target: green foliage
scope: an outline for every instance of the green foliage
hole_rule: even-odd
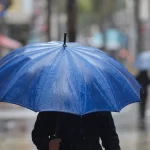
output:
[[[125,0],[77,0],[78,4],[78,8],[80,12],[91,13],[98,13],[103,16],[105,14],[109,13],[111,11],[116,11],[124,8],[125,6]]]
[[[78,6],[79,12],[90,13],[92,13],[93,9],[92,2],[92,0],[77,0],[78,4]]]

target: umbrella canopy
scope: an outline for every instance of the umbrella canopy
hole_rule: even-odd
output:
[[[37,112],[44,111],[55,111],[71,113],[79,115],[83,115],[91,112],[102,111],[119,111],[128,104],[140,101],[140,91],[141,87],[132,75],[119,63],[98,49],[81,45],[77,43],[67,43],[64,46],[62,42],[56,42],[43,43],[39,43],[28,45],[23,48],[13,51],[0,60],[0,101],[17,104]]]
[[[150,51],[145,51],[141,53],[137,56],[137,57],[135,61],[135,67],[140,70],[149,70],[150,68],[150,64],[149,66],[150,62]]]

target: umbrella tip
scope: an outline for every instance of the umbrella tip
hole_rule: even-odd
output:
[[[66,41],[67,33],[65,31],[64,36],[64,42],[63,46],[66,47]]]

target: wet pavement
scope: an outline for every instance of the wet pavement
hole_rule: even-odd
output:
[[[16,118],[12,120],[8,117],[6,112],[4,117],[4,115],[0,116],[1,120],[0,121],[0,150],[36,150],[35,146],[32,143],[30,134],[34,124],[35,118],[36,115],[31,112],[31,116],[28,111],[26,118],[24,111],[21,115],[21,111],[18,113],[14,113],[15,117]],[[149,110],[148,108],[147,115],[147,119],[146,117],[147,123],[147,129],[144,131],[140,131],[138,128],[138,120],[137,109],[137,105],[133,104],[135,105],[131,105],[123,110],[121,113],[113,113],[114,118],[118,134],[120,139],[120,143],[122,150],[150,150],[150,117]],[[7,120],[3,121],[6,116]],[[19,117],[24,116],[21,118]],[[13,114],[12,112],[11,115]]]
[[[150,118],[149,109],[147,110],[146,121],[146,128],[145,130],[141,130],[139,127],[139,123],[141,120],[139,122],[138,118],[138,106],[137,104],[133,104],[124,109],[120,114],[114,115],[114,118],[116,126],[117,131],[120,139],[120,143],[122,150],[150,150]]]

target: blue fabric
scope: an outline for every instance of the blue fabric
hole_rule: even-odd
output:
[[[77,43],[67,43],[67,47],[63,47],[63,42],[54,42],[32,44],[12,52],[0,60],[0,101],[17,104],[37,112],[44,111],[56,111],[65,112],[82,115],[92,112],[101,111],[119,111],[128,104],[140,101],[140,89],[141,87],[135,79],[123,66],[100,50],[90,47],[81,45]]]
[[[149,70],[150,68],[150,51],[146,51],[141,53],[137,56],[137,57],[135,61],[135,67],[140,70]]]

